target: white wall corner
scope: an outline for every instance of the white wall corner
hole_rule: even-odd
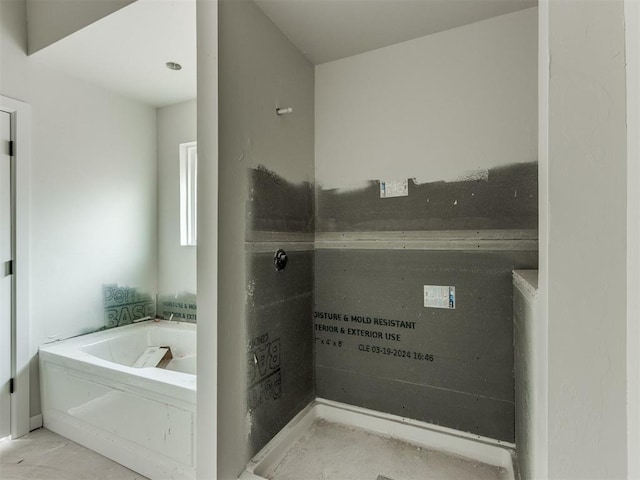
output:
[[[29,426],[29,431],[32,431],[43,427],[43,418],[42,414],[38,414],[30,417]]]
[[[627,208],[627,381],[628,463],[628,477],[632,479],[640,479],[640,407],[640,236],[640,137],[637,133],[640,129],[640,0],[625,0],[625,19],[627,82]]]
[[[198,57],[197,132],[200,161],[198,200],[201,220],[198,225],[197,272],[198,307],[198,333],[197,338],[198,362],[197,415],[196,468],[198,480],[217,478],[218,423],[217,419],[218,411],[217,389],[218,377],[218,309],[218,110],[218,1],[197,0],[197,53]]]
[[[548,299],[548,288],[549,266],[548,262],[549,248],[549,89],[550,67],[549,20],[549,0],[539,0],[538,7],[538,140],[539,240],[538,303],[538,316],[541,323],[541,335],[544,340],[539,357],[542,364],[538,366],[544,377],[541,387],[545,390],[541,396],[545,399],[544,404],[539,406],[539,417],[534,420],[538,431],[541,444],[538,450],[538,457],[531,459],[533,472],[537,478],[548,478]]]

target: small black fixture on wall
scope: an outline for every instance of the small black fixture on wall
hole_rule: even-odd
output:
[[[279,249],[275,252],[274,256],[274,260],[273,258],[275,269],[278,271],[282,271],[286,267],[288,260],[287,255],[285,251],[281,249]]]

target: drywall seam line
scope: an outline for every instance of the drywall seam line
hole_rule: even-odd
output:
[[[535,229],[487,230],[476,230],[429,230],[407,231],[346,231],[324,232],[316,232],[315,237],[315,242],[344,241],[370,241],[374,240],[397,241],[417,241],[428,240],[432,241],[441,240],[471,240],[475,241],[482,240],[496,240],[500,241],[509,240],[532,240],[537,241],[539,232]]]
[[[538,251],[538,240],[481,240],[477,239],[459,240],[445,240],[439,239],[437,240],[357,240],[325,241],[321,240],[315,242],[315,248],[329,250],[329,249],[386,250],[440,250],[445,251],[449,250],[480,251]]]
[[[312,233],[290,232],[280,231],[247,231],[245,241],[248,242],[258,243],[265,242],[314,242],[314,234]]]
[[[285,298],[269,303],[263,304],[259,306],[251,307],[251,310],[258,312],[262,310],[265,310],[276,305],[282,304],[312,296],[314,292],[308,291],[300,294],[295,295]]]
[[[293,251],[297,252],[314,251],[314,242],[276,241],[271,241],[269,242],[245,242],[245,253],[272,253],[279,249],[283,249],[287,252],[291,252]]]

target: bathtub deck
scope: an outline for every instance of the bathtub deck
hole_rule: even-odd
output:
[[[318,419],[312,425],[308,432],[292,446],[282,460],[268,477],[271,480],[421,480],[425,479],[488,480],[501,480],[509,478],[505,469],[422,447],[418,447],[409,443],[380,436],[355,427],[346,426]]]
[[[15,440],[3,439],[0,443],[0,478],[16,480],[148,480],[144,477],[74,442],[45,429],[38,429],[25,436]]]

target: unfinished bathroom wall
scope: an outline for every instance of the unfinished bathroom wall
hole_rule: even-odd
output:
[[[219,349],[218,356],[218,478],[237,478],[251,455],[255,453],[313,398],[312,334],[313,286],[313,99],[314,77],[313,67],[250,0],[224,0],[219,3],[219,225],[219,297],[218,320]],[[285,250],[288,262],[285,269],[277,271],[274,265],[274,253],[279,249]],[[283,116],[276,115],[276,107],[292,107],[293,113]]]
[[[172,318],[192,322],[196,321],[196,246],[181,246],[180,235],[180,156],[179,152],[180,144],[196,141],[197,119],[197,110],[196,99],[157,109],[158,167],[158,294],[157,314],[165,318]]]
[[[537,9],[532,8],[322,65],[316,66],[316,148],[315,369],[318,396],[425,421],[508,442],[514,442],[513,320],[511,270],[537,266]]]

